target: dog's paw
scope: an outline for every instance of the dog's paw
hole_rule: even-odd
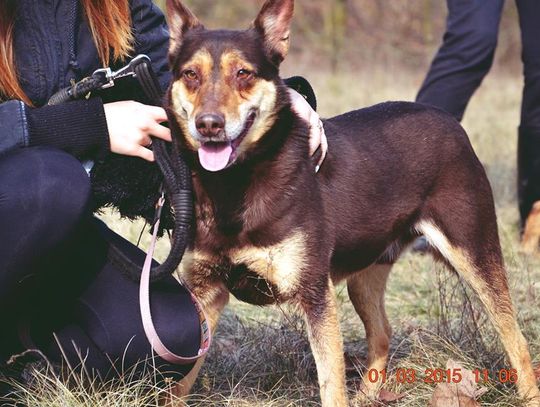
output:
[[[352,405],[356,407],[370,407],[374,405],[389,404],[397,401],[405,397],[405,394],[392,392],[383,388],[381,383],[372,383],[366,384],[364,381],[359,386],[356,394],[352,400]]]

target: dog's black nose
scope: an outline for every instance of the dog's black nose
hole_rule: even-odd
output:
[[[197,117],[196,122],[196,127],[199,133],[204,137],[214,137],[218,135],[223,130],[225,126],[225,120],[224,116],[217,114],[202,114]]]

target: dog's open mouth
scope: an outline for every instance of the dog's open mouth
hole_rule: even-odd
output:
[[[203,168],[209,171],[216,172],[224,169],[236,159],[236,150],[246,136],[255,121],[256,115],[256,111],[252,111],[249,115],[246,121],[243,129],[239,136],[234,139],[221,142],[210,142],[202,143],[200,148],[198,150],[199,160]]]

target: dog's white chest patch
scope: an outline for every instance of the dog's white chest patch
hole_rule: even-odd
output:
[[[298,287],[300,275],[305,263],[305,240],[304,235],[300,232],[296,232],[278,244],[266,247],[256,247],[252,246],[239,248],[231,251],[228,256],[232,264],[239,265],[243,264],[251,271],[273,284],[277,287],[280,293],[291,293]]]
[[[306,264],[306,241],[303,232],[294,232],[288,237],[275,245],[263,247],[247,246],[236,248],[220,253],[205,253],[196,249],[185,253],[181,266],[181,272],[187,281],[196,281],[201,278],[214,279],[220,275],[226,278],[242,269],[251,275],[255,275],[266,281],[284,295],[293,294],[299,287],[301,273]]]

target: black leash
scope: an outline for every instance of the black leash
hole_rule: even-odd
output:
[[[152,146],[157,163],[163,175],[162,194],[164,190],[169,200],[171,209],[174,215],[174,229],[172,234],[171,249],[165,261],[160,265],[151,269],[151,280],[155,281],[171,275],[176,269],[180,263],[191,236],[191,228],[193,212],[191,177],[191,172],[177,148],[170,146],[163,140],[154,137]],[[151,103],[160,107],[162,96],[159,84],[150,64],[150,58],[145,55],[138,55],[124,67],[116,71],[106,68],[96,70],[92,75],[58,92],[50,98],[48,105],[54,105],[74,100],[86,98],[93,92],[113,87],[115,85],[115,81],[128,76],[136,78],[146,96]],[[135,263],[114,245],[110,243],[109,256],[112,261],[122,267],[132,276],[139,276],[141,265]],[[156,215],[152,225],[158,221],[161,210]]]
[[[109,88],[115,87],[115,81],[128,76],[136,77],[135,68],[141,64],[145,64],[151,75],[155,76],[151,70],[150,61],[149,57],[141,54],[132,59],[127,65],[116,71],[112,71],[111,68],[102,68],[97,70],[89,77],[84,78],[80,81],[55,93],[48,101],[48,105],[55,105],[67,102],[73,100],[83,99],[88,97],[93,92]],[[159,94],[157,98],[151,99],[156,101],[159,106]],[[143,92],[147,92],[143,86]],[[160,93],[158,87],[156,92]],[[155,96],[153,88],[152,95]],[[155,85],[157,86],[157,81]]]

